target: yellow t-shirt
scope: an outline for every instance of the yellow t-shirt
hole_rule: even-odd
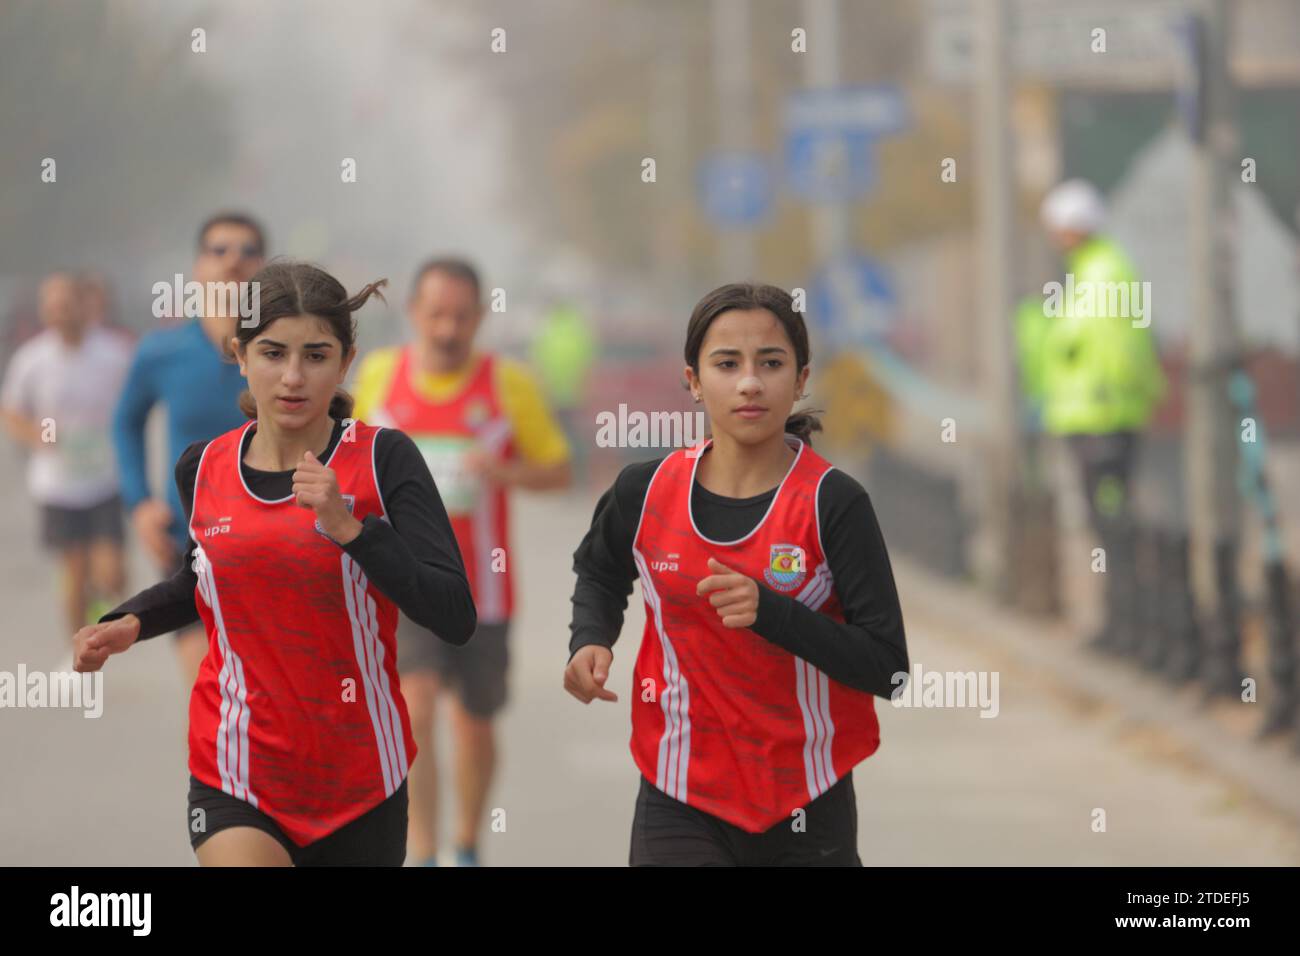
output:
[[[546,404],[539,386],[527,367],[516,361],[498,356],[494,364],[497,394],[513,431],[512,439],[520,457],[531,464],[544,465],[558,464],[569,459],[570,451],[564,434]],[[387,347],[369,353],[361,362],[351,389],[355,399],[353,417],[364,422],[383,401],[389,390],[400,353],[399,347]],[[449,400],[466,384],[468,377],[477,367],[478,358],[476,354],[461,370],[445,373],[418,372],[413,383],[416,392],[431,403]]]

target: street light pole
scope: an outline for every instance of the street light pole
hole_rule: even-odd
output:
[[[976,206],[978,261],[978,304],[980,379],[988,414],[988,430],[983,436],[980,488],[982,548],[977,558],[984,579],[1004,601],[1012,596],[1012,496],[1019,483],[1017,430],[1019,421],[1011,324],[1011,296],[1013,177],[1010,126],[1010,96],[1008,31],[1010,27],[1006,0],[982,0],[973,7],[976,16],[975,101],[977,161]],[[960,412],[954,408],[952,417],[957,420],[960,441]]]
[[[1187,474],[1194,592],[1199,606],[1212,617],[1202,674],[1211,693],[1240,694],[1240,645],[1237,571],[1239,504],[1235,483],[1238,426],[1229,403],[1228,378],[1240,348],[1235,319],[1232,277],[1236,261],[1231,234],[1233,214],[1231,188],[1236,172],[1236,132],[1230,107],[1231,91],[1228,75],[1229,6],[1227,0],[1202,0],[1198,27],[1192,34],[1193,63],[1190,77],[1195,93],[1192,119],[1194,147],[1190,202],[1190,236],[1193,293],[1189,351],[1185,460]]]
[[[752,152],[754,144],[753,115],[753,83],[750,66],[751,44],[751,18],[748,0],[712,0],[713,63],[721,149],[728,151]],[[756,243],[753,231],[747,227],[721,232],[720,266],[727,281],[740,281],[756,278]]]

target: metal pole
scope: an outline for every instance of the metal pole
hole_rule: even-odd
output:
[[[751,27],[749,0],[713,0],[712,9],[713,21],[714,75],[718,112],[720,144],[724,150],[752,151],[754,144],[752,105],[753,97],[750,67]],[[755,235],[749,228],[720,232],[720,281],[737,281],[754,278],[757,264]]]
[[[1231,112],[1227,60],[1229,16],[1228,0],[1201,0],[1203,54],[1192,72],[1200,74],[1200,130],[1193,130],[1195,141],[1190,202],[1191,273],[1193,310],[1189,342],[1188,394],[1185,447],[1192,550],[1193,586],[1198,605],[1212,616],[1204,675],[1212,692],[1237,692],[1239,639],[1235,579],[1239,506],[1235,483],[1238,422],[1234,421],[1227,386],[1231,363],[1238,357],[1239,344],[1235,322],[1232,279],[1235,258],[1231,237],[1232,203],[1230,189],[1236,174],[1236,133]]]
[[[989,432],[983,436],[981,479],[982,531],[984,546],[979,557],[983,579],[1004,599],[1011,595],[1012,495],[1019,482],[1017,429],[1019,419],[1016,401],[1010,270],[1013,261],[1012,236],[1013,195],[1007,34],[1010,26],[1006,0],[982,0],[976,5],[975,95],[977,174],[978,312],[981,386],[989,412]],[[953,409],[961,442],[961,410]]]
[[[841,81],[840,35],[841,31],[841,0],[804,0],[804,16],[808,34],[808,49],[804,57],[806,85],[810,88],[829,89],[839,86]],[[846,255],[851,248],[851,206],[845,202],[814,204],[811,214],[813,262],[820,266]]]
[[[652,154],[657,157],[659,180],[654,189],[663,191],[655,205],[656,215],[654,245],[655,276],[659,288],[668,299],[661,304],[676,314],[681,307],[690,287],[686,258],[682,255],[683,239],[679,214],[684,197],[689,198],[680,184],[689,182],[684,134],[689,127],[690,94],[686,59],[683,50],[687,28],[677,7],[665,7],[656,18],[662,40],[653,75],[651,125]]]

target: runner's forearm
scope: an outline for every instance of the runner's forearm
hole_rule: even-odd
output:
[[[375,516],[365,518],[362,533],[343,548],[357,562],[373,584],[398,606],[401,611],[414,622],[432,631],[449,643],[461,645],[469,640],[476,627],[476,611],[463,566],[417,560],[410,546],[390,524]]]
[[[128,513],[141,502],[152,497],[146,471],[145,424],[155,399],[147,382],[149,372],[138,354],[119,398],[112,425],[113,442],[117,461],[122,498]]]
[[[196,577],[191,565],[193,554],[192,546],[181,566],[173,576],[140,592],[100,618],[102,624],[134,613],[142,622],[138,642],[187,627],[200,619],[195,599]]]
[[[584,576],[580,571],[571,600],[573,607],[570,627],[571,637],[569,644],[570,658],[581,647],[592,644],[612,648],[620,635],[631,587],[630,582],[622,593],[616,588],[593,577]]]
[[[42,438],[42,429],[39,422],[26,416],[5,408],[3,412],[3,419],[6,430],[14,439],[22,444],[34,449],[41,449],[45,444]]]
[[[812,664],[832,679],[858,690],[888,698],[897,685],[893,681],[894,674],[908,670],[907,652],[892,640],[879,638],[864,627],[838,622],[790,597],[779,594],[759,584],[759,606],[757,618],[751,630],[780,647]]]

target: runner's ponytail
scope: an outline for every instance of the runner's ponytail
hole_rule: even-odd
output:
[[[785,432],[798,438],[810,446],[812,433],[822,431],[823,429],[818,413],[813,410],[807,410],[792,415],[786,420]]]

